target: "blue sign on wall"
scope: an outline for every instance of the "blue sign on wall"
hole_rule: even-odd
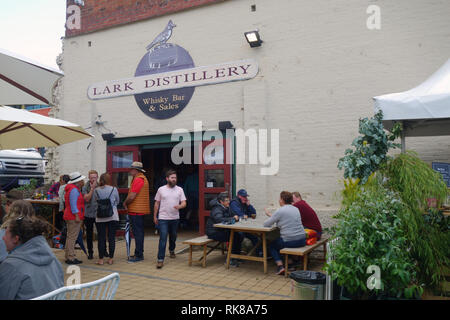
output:
[[[148,92],[135,95],[135,100],[142,111],[147,115],[156,119],[165,119],[170,118],[182,111],[189,102],[194,92],[195,87],[187,87],[178,89],[166,90],[155,92]],[[186,50],[179,46],[174,44],[166,43],[151,51],[147,52],[141,60],[134,75],[136,76],[147,75],[190,68],[194,68],[194,61]],[[165,82],[169,80],[164,78],[154,85],[163,87]]]
[[[447,187],[450,187],[450,163],[446,163],[434,162],[432,164],[432,168],[436,171],[438,171],[443,177],[444,182],[446,183]]]
[[[170,20],[165,29],[146,47],[147,52],[141,60],[134,75],[136,76],[147,75],[195,67],[193,60],[187,51],[180,46],[167,42],[172,34],[173,28],[177,26]],[[136,94],[135,99],[141,110],[147,115],[156,119],[165,119],[170,118],[182,111],[189,102],[194,92],[194,87],[175,89],[149,93]],[[163,86],[165,81],[170,80],[163,78],[160,83],[155,84],[158,86]]]

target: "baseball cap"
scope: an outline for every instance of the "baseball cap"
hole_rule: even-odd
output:
[[[246,190],[244,189],[240,189],[237,194],[241,196],[245,197],[249,196]]]

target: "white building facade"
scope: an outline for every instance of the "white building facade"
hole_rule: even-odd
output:
[[[59,174],[79,171],[86,175],[93,168],[100,173],[113,170],[124,195],[126,191],[125,173],[113,161],[131,161],[125,153],[129,152],[148,169],[153,184],[162,173],[161,157],[166,158],[174,144],[168,140],[175,130],[183,128],[194,134],[195,121],[202,121],[201,132],[218,131],[220,121],[228,121],[237,129],[268,129],[267,154],[271,155],[271,129],[279,129],[279,163],[275,174],[261,175],[261,168],[269,167],[259,156],[256,164],[250,164],[248,153],[246,163],[215,168],[226,171],[217,174],[227,183],[209,184],[204,173],[200,175],[200,192],[207,195],[199,198],[200,211],[211,196],[223,188],[234,191],[245,187],[260,216],[265,207],[277,207],[279,194],[282,190],[299,191],[307,202],[316,209],[324,226],[332,224],[331,216],[339,209],[339,193],[344,172],[337,170],[337,163],[356,136],[359,118],[373,115],[373,96],[407,90],[419,84],[442,65],[450,57],[450,3],[445,0],[386,0],[306,1],[231,0],[219,1],[194,8],[159,15],[128,23],[121,22],[116,25],[65,36],[63,57],[64,73],[61,104],[57,116],[88,128],[95,138],[58,147]],[[134,94],[125,91],[125,83],[118,80],[135,79],[139,63],[146,59],[150,62],[159,61],[163,63],[153,68],[168,66],[170,71],[177,70],[183,75],[189,62],[170,70],[170,56],[157,57],[157,46],[151,59],[146,48],[168,25],[170,19],[175,25],[167,43],[188,53],[195,67],[212,66],[208,75],[230,75],[230,79],[220,83],[192,87],[190,100],[181,111],[165,119],[158,119],[142,111]],[[415,150],[427,162],[450,162],[450,137],[407,138],[407,148]],[[236,69],[215,71],[214,66],[245,60],[253,61],[257,66],[256,76],[233,82]],[[251,48],[244,37],[244,32],[258,29],[263,42],[259,47]],[[92,99],[88,97],[88,87],[108,82],[109,88],[97,86],[97,93],[104,93],[103,97]],[[93,0],[85,0],[81,12],[81,29],[90,8],[95,9]],[[161,84],[161,90],[152,92],[154,98],[178,94],[177,88],[169,90]],[[148,100],[146,106],[164,104],[164,101]],[[101,137],[107,132],[115,136],[108,142]],[[228,151],[237,153],[236,142],[232,141]]]

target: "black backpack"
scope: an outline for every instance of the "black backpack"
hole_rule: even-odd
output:
[[[112,216],[113,214],[113,208],[111,203],[110,198],[111,195],[114,190],[114,187],[113,187],[110,194],[109,194],[108,198],[104,199],[100,199],[99,194],[98,196],[97,190],[95,191],[97,196],[97,217],[100,218],[107,218]]]

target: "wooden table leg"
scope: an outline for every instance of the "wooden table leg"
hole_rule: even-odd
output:
[[[230,236],[227,255],[227,260],[226,265],[227,263],[227,269],[229,269],[230,263],[230,257],[232,249],[233,243],[234,234],[234,230],[231,229],[230,232]]]
[[[192,261],[193,247],[191,244],[189,247],[189,266],[192,266]]]
[[[53,224],[52,222],[52,236],[56,235],[55,234],[55,224],[56,210],[56,206],[52,206]]]
[[[206,262],[207,250],[207,246],[206,244],[204,245],[203,256],[202,267],[205,268],[206,266]]]
[[[266,237],[266,233],[264,232],[262,233],[263,251],[264,269],[264,273],[267,274],[267,254]]]
[[[308,258],[308,254],[305,254],[304,257],[303,262],[305,272],[307,270]]]
[[[288,275],[288,254],[285,254],[285,277],[289,276]]]
[[[324,261],[326,261],[327,249],[326,243],[327,245],[326,241],[323,245],[324,257]]]

